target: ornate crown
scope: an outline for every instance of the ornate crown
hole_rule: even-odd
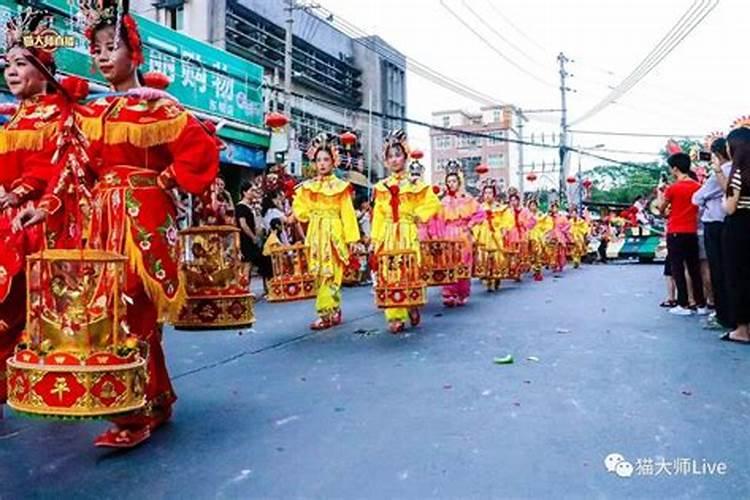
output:
[[[740,117],[733,122],[730,128],[732,130],[740,128],[750,128],[750,116],[746,115],[741,117]]]
[[[128,43],[133,55],[132,59],[138,66],[144,62],[142,42],[136,21],[129,13],[129,0],[76,0],[79,9],[74,19],[74,23],[84,34],[90,45],[90,52],[93,52],[94,32],[97,28],[104,26],[115,26],[115,44],[119,43],[123,27],[125,27]]]
[[[408,169],[410,177],[421,178],[424,172],[424,166],[417,160],[413,160],[409,165]]]
[[[409,157],[410,155],[410,149],[408,143],[408,138],[406,132],[402,129],[397,129],[388,133],[384,141],[383,147],[383,151],[384,157],[390,148],[397,145],[401,146],[406,156]]]
[[[52,35],[52,17],[48,12],[27,7],[18,12],[15,16],[6,16],[1,25],[3,30],[2,37],[5,52],[16,46],[25,48],[44,64],[49,66],[53,61],[53,45],[45,43],[46,35]]]
[[[487,179],[482,180],[480,184],[480,187],[482,191],[487,188],[492,188],[497,195],[498,187],[498,183],[496,179],[492,178],[485,178]]]
[[[306,152],[307,156],[310,161],[315,161],[315,157],[318,151],[325,150],[331,154],[334,166],[339,166],[340,161],[338,137],[332,134],[326,133],[320,133],[313,138],[310,143]]]

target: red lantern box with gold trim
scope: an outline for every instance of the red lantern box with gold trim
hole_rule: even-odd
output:
[[[254,308],[254,297],[250,290],[249,264],[241,262],[240,239],[240,230],[234,226],[220,225],[204,225],[180,231],[183,251],[182,269],[187,278],[187,300],[174,326],[182,329],[203,330],[250,327],[255,323]]]
[[[71,250],[47,250],[27,257],[27,321],[23,339],[7,363],[8,405],[18,412],[58,418],[97,418],[138,410],[145,405],[146,357],[145,347],[131,333],[124,317],[125,298],[122,292],[126,261],[125,257],[104,251],[75,249]]]
[[[376,305],[380,308],[404,308],[419,307],[426,304],[426,291],[425,284],[421,277],[421,273],[418,255],[414,250],[396,250],[392,251],[382,251],[377,254],[377,278],[375,287]]]
[[[308,267],[308,247],[300,243],[281,246],[270,251],[272,263],[273,278],[268,281],[268,302],[284,302],[308,299],[316,297],[315,276],[310,273]]]
[[[440,239],[428,239],[420,242],[422,262],[421,271],[421,277],[428,286],[442,286],[452,284],[463,279],[471,278],[471,268],[464,263],[462,256],[464,242],[459,241]]]

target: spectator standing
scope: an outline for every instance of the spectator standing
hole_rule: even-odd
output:
[[[678,315],[692,315],[695,311],[689,305],[688,282],[685,275],[686,266],[689,274],[698,313],[702,315],[708,314],[702,286],[697,230],[698,226],[698,209],[692,202],[692,196],[702,186],[690,176],[691,159],[686,153],[675,153],[666,160],[676,181],[660,193],[660,211],[664,214],[668,213],[667,224],[667,247],[672,270],[672,276],[675,281],[678,305],[670,309],[670,313]]]
[[[708,327],[735,328],[729,308],[728,293],[726,286],[723,253],[722,236],[726,214],[723,205],[723,198],[726,191],[732,165],[729,160],[726,147],[728,142],[723,138],[717,138],[711,145],[713,174],[693,196],[691,201],[701,209],[701,220],[703,224],[705,250],[709,268],[710,279],[712,286],[715,311],[708,323]]]
[[[727,215],[724,222],[723,243],[725,262],[725,274],[727,289],[729,293],[730,309],[736,323],[735,329],[725,334],[721,339],[745,344],[750,343],[750,128],[740,127],[732,131],[727,138],[729,155],[732,163],[724,204]]]

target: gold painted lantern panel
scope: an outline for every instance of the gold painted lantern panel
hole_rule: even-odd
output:
[[[422,262],[422,278],[428,286],[440,286],[453,284],[460,280],[470,278],[472,268],[464,263],[463,256],[464,242],[455,240],[434,239],[420,241]]]
[[[377,276],[375,288],[376,304],[379,308],[400,308],[419,307],[426,304],[426,292],[424,280],[422,279],[418,254],[412,250],[396,250],[394,251],[382,251],[377,254]]]
[[[240,247],[240,230],[234,226],[220,225],[208,225],[187,229],[180,232],[183,251],[181,266],[187,281],[187,300],[174,326],[185,329],[222,329],[232,327],[250,327],[254,322],[254,297],[250,290],[249,264],[242,262]]]
[[[8,405],[21,412],[56,417],[97,417],[118,414],[139,409],[145,404],[146,353],[136,336],[131,335],[125,319],[126,298],[123,293],[126,259],[122,256],[104,251],[76,249],[72,250],[47,250],[27,257],[27,316],[26,329],[14,355],[7,361]]]
[[[308,263],[308,255],[309,249],[304,244],[299,243],[291,245],[283,245],[271,250],[270,255],[272,262],[273,277],[268,284],[268,302],[282,302],[308,299],[316,297],[316,277],[309,272]]]

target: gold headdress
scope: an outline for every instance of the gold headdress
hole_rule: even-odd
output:
[[[337,167],[340,163],[340,159],[338,139],[336,135],[325,133],[320,133],[311,140],[306,153],[309,160],[311,161],[315,161],[315,157],[319,150],[324,150],[328,151],[332,158],[334,167]]]
[[[54,42],[57,34],[52,30],[52,17],[48,12],[27,7],[20,11],[17,15],[4,19],[1,25],[3,31],[2,36],[3,48],[6,53],[13,47],[24,47],[45,66],[49,67],[54,64],[53,54],[55,47]]]
[[[136,21],[129,13],[129,0],[77,0],[79,10],[74,19],[75,23],[89,41],[90,51],[93,55],[95,29],[105,26],[113,26],[115,30],[115,44],[119,43],[121,38],[126,38],[128,47],[132,53],[132,60],[137,66],[144,62],[142,41]],[[122,37],[122,29],[124,28],[126,37]]]
[[[397,129],[388,133],[384,141],[383,149],[383,153],[384,157],[387,156],[388,150],[392,147],[398,145],[403,149],[404,153],[407,158],[411,155],[411,151],[409,147],[407,135],[405,131],[401,129]]]

